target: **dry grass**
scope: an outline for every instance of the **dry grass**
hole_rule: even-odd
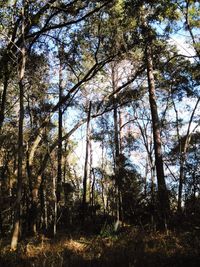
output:
[[[52,266],[60,267],[63,266],[110,266],[132,266],[136,267],[151,266],[170,266],[168,267],[177,266],[187,266],[191,267],[196,266],[200,266],[200,238],[197,232],[190,232],[178,234],[172,233],[151,233],[132,228],[125,231],[118,235],[104,238],[99,236],[88,237],[84,236],[66,237],[62,236],[52,240],[44,238],[27,239],[20,243],[19,248],[17,252],[10,252],[9,245],[5,242],[0,244],[0,266],[45,266],[43,267]]]

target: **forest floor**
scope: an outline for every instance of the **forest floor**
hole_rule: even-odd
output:
[[[162,233],[158,232],[151,232],[132,227],[127,227],[119,233],[107,236],[97,235],[89,235],[78,233],[70,235],[63,233],[59,233],[55,238],[51,239],[41,236],[24,240],[20,242],[18,251],[12,252],[9,248],[9,240],[0,240],[0,266],[8,267],[27,267],[31,266],[38,267],[73,267],[77,266],[94,267],[113,267],[117,266],[128,267],[182,267],[186,266],[191,267],[195,267],[200,266],[200,229],[187,231]]]

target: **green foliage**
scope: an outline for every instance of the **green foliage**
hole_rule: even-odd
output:
[[[106,237],[110,237],[116,234],[115,227],[114,228],[114,223],[110,223],[110,224],[106,221],[100,231],[100,236],[104,238]]]

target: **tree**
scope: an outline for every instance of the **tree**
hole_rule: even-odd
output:
[[[20,100],[19,111],[18,142],[18,163],[17,184],[17,194],[15,210],[14,226],[11,243],[11,248],[12,250],[16,250],[18,242],[18,240],[21,230],[20,231],[21,225],[21,206],[22,190],[23,168],[23,160],[24,156],[23,145],[23,134],[24,112],[24,77],[25,73],[26,55],[26,49],[24,36],[25,26],[25,11],[24,6],[25,2],[23,2],[22,11],[21,9],[22,17],[22,22],[21,31],[23,39],[23,41],[21,49],[21,54],[19,70],[19,102]]]
[[[163,161],[161,139],[160,129],[160,125],[157,108],[155,93],[155,84],[153,70],[153,64],[152,60],[151,47],[147,46],[146,49],[147,71],[148,80],[149,94],[149,99],[151,108],[152,122],[154,140],[155,162],[157,175],[158,187],[158,197],[160,206],[159,208],[162,219],[164,221],[168,218],[169,210],[169,199],[165,181],[164,170]]]
[[[90,100],[89,102],[87,114],[87,118],[86,133],[86,142],[85,159],[84,169],[83,184],[83,196],[82,200],[83,218],[83,222],[85,219],[85,215],[87,203],[87,189],[88,171],[88,156],[89,152],[90,136],[90,125],[91,115],[92,103]]]
[[[114,231],[121,221],[150,227],[153,213],[154,227],[158,225],[165,230],[167,222],[176,218],[176,209],[182,216],[193,213],[192,204],[197,215],[199,204],[198,146],[199,138],[199,78],[198,39],[196,35],[198,8],[197,1],[177,1],[171,0],[147,1],[123,0],[109,1],[105,0],[95,1],[60,0],[32,1],[23,1],[5,1],[1,3],[0,42],[0,187],[1,196],[0,229],[1,234],[10,234],[9,224],[13,229],[11,247],[15,251],[20,236],[39,233],[49,233],[54,235],[65,227],[70,232],[73,227],[80,227],[80,217],[88,223],[90,218],[97,229],[101,228],[103,224],[110,220]],[[169,41],[172,32],[176,32],[183,17],[196,55],[186,56]],[[85,156],[81,155],[80,142],[85,148]]]
[[[198,1],[193,1],[177,0],[179,1],[175,1],[181,13],[181,19],[183,19],[184,23],[184,27],[187,33],[188,32],[189,33],[192,45],[196,53],[196,55],[200,60],[200,46],[197,33],[200,26],[199,25],[199,19],[198,21],[199,13],[199,5]]]

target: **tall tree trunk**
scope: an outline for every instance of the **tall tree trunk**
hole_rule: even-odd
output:
[[[165,181],[164,173],[163,160],[162,150],[160,125],[157,106],[155,88],[155,82],[153,70],[153,65],[152,54],[151,45],[147,43],[146,52],[145,50],[146,55],[147,69],[148,84],[149,92],[149,99],[151,111],[152,121],[153,134],[154,142],[155,162],[157,175],[158,191],[159,211],[161,219],[161,228],[165,228],[166,226],[166,220],[168,216],[169,212],[169,198]]]
[[[85,218],[85,213],[87,198],[87,187],[88,169],[88,158],[89,150],[90,134],[90,126],[91,112],[91,108],[92,104],[90,100],[88,110],[87,122],[86,131],[86,145],[85,164],[84,169],[83,186],[83,197],[82,201],[83,215],[83,221]]]
[[[190,143],[191,135],[190,131],[191,129],[191,125],[197,108],[200,102],[200,96],[197,100],[194,108],[191,114],[188,126],[187,131],[185,138],[185,142],[182,146],[182,137],[180,136],[179,125],[179,118],[178,111],[176,107],[175,102],[172,95],[172,101],[174,109],[176,116],[176,128],[179,146],[179,155],[180,153],[179,161],[180,165],[179,174],[178,196],[178,203],[177,208],[177,212],[180,216],[182,213],[182,199],[183,189],[183,185],[185,178],[185,174],[184,167],[185,167],[187,151]],[[193,133],[197,126],[192,130]]]
[[[20,105],[19,116],[18,137],[18,165],[17,186],[17,196],[15,208],[14,226],[13,231],[11,243],[11,250],[16,250],[20,233],[20,229],[21,225],[20,226],[21,207],[22,189],[23,161],[23,133],[24,111],[24,77],[25,71],[26,57],[25,42],[23,41],[23,45],[21,49],[21,64],[19,74],[19,97]],[[22,32],[23,38],[24,40],[24,29],[25,25],[24,10],[24,4],[23,2],[22,11]]]
[[[62,125],[63,115],[62,106],[59,106],[58,123],[58,143],[57,162],[57,186],[56,190],[57,202],[60,202],[61,198],[62,179]],[[63,76],[62,72],[63,70],[62,61],[60,57],[59,77],[59,102],[61,102],[63,93],[64,86],[63,81]]]
[[[184,172],[184,155],[182,155],[181,139],[179,129],[179,118],[178,111],[175,104],[173,97],[174,96],[171,96],[174,109],[176,116],[176,129],[179,145],[179,155],[180,153],[179,160],[180,165],[179,172],[179,177],[178,194],[178,198],[177,213],[180,215],[182,212],[181,204],[182,202],[182,192],[183,188]]]
[[[115,151],[114,152],[114,170],[116,178],[116,194],[117,214],[117,221],[119,221],[121,216],[121,206],[120,187],[119,185],[121,177],[119,177],[120,167],[119,157],[120,155],[120,145],[119,128],[119,124],[120,120],[118,118],[117,98],[117,96],[115,93],[113,100],[113,110],[114,130],[114,147]],[[112,74],[111,72],[112,84],[113,91],[114,93],[117,87],[117,81],[116,74],[115,63],[113,63],[113,65],[111,67]]]

